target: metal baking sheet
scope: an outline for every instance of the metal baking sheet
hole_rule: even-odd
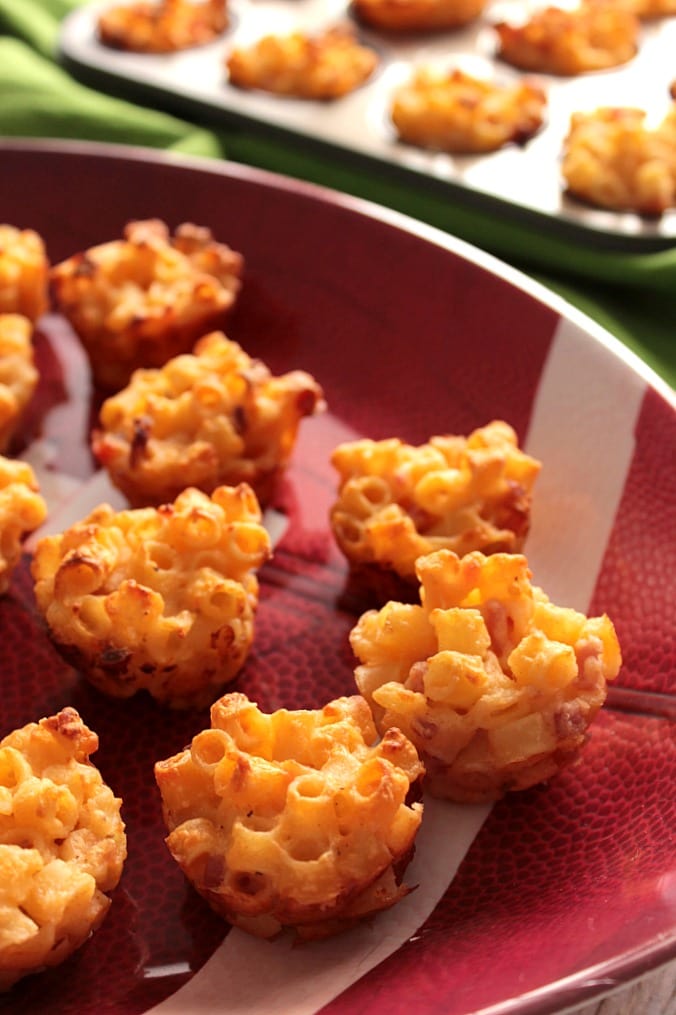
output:
[[[169,55],[142,55],[113,50],[97,41],[96,22],[100,10],[120,0],[105,0],[76,10],[64,20],[60,38],[60,57],[75,76],[95,86],[185,114],[193,109],[213,122],[246,122],[249,126],[284,134],[290,144],[318,143],[339,155],[400,174],[414,186],[431,189],[455,201],[478,202],[500,214],[540,221],[544,229],[571,235],[601,246],[628,249],[660,249],[672,244],[676,235],[676,209],[657,219],[593,209],[566,196],[560,172],[561,149],[571,113],[608,105],[637,106],[647,110],[650,124],[657,124],[670,106],[669,87],[676,76],[676,16],[643,24],[638,55],[624,67],[567,78],[536,75],[548,96],[547,120],[541,132],[523,147],[511,145],[489,155],[459,156],[422,150],[398,141],[388,116],[392,95],[418,65],[457,66],[470,73],[506,82],[517,80],[523,73],[495,59],[494,21],[520,21],[539,4],[512,0],[489,0],[481,19],[460,30],[401,36],[365,28],[352,17],[348,0],[230,0],[231,27],[214,43]],[[228,84],[225,60],[232,47],[251,44],[266,33],[285,34],[296,29],[312,31],[345,21],[354,23],[361,40],[377,49],[382,61],[372,80],[344,98],[326,103],[240,90]],[[558,0],[559,7],[576,3]]]

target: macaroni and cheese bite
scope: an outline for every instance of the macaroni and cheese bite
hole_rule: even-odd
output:
[[[192,352],[172,359],[163,368],[136,371],[126,388],[102,403],[99,428],[92,433],[92,452],[132,505],[153,505],[174,499],[185,486],[195,486],[208,493],[220,485],[250,484],[263,504],[269,500],[276,482],[291,458],[301,419],[323,409],[322,389],[310,375],[298,369],[275,377],[261,360],[252,359],[237,343],[228,340],[221,331],[202,337]]]
[[[338,496],[330,511],[331,529],[355,576],[375,591],[381,588],[380,601],[418,588],[415,566],[416,558],[445,547],[462,555],[472,550],[516,552],[522,548],[530,526],[531,492],[540,469],[540,463],[519,449],[515,432],[506,422],[497,420],[473,431],[468,437],[449,435],[431,437],[429,442],[415,447],[395,438],[378,441],[364,439],[339,445],[330,458],[339,475]]]
[[[313,100],[333,100],[348,94],[371,77],[378,63],[378,56],[372,48],[360,44],[351,27],[340,25],[313,34],[297,31],[281,36],[268,34],[249,47],[233,49],[227,58],[226,63],[230,83],[242,89],[256,89],[287,96]]]
[[[32,468],[25,462],[0,456],[0,595],[8,591],[12,573],[21,558],[22,546],[25,537],[38,528],[47,517],[47,506],[39,491],[39,486]]]
[[[100,926],[111,904],[110,894],[119,882],[127,854],[125,826],[120,814],[121,803],[89,759],[99,746],[98,736],[85,725],[75,708],[65,707],[58,713],[11,732],[0,741],[0,953],[0,990],[6,990],[24,976],[62,963]]]
[[[419,67],[409,82],[397,89],[393,96],[390,114],[400,140],[421,147],[456,153],[484,153],[494,151],[510,143],[523,145],[542,127],[547,102],[545,93],[536,83],[525,80],[504,84],[478,78],[459,69],[440,70],[429,67]]]
[[[98,37],[102,43],[112,48],[142,53],[171,53],[211,42],[224,32],[229,23],[227,0],[142,0],[140,2],[111,6],[100,13],[97,20]]]
[[[460,27],[478,18],[486,5],[486,0],[354,0],[353,6],[356,16],[364,23],[375,28],[398,32],[442,30]]]
[[[258,595],[257,569],[270,554],[269,536],[261,524],[260,508],[251,489],[244,484],[237,487],[218,487],[210,497],[195,489],[185,489],[173,503],[151,508],[115,512],[105,503],[62,534],[43,537],[38,543],[32,565],[36,600],[53,640],[62,653],[98,689],[114,698],[126,698],[144,689],[161,704],[174,708],[199,708],[210,703],[243,666],[252,643]]]
[[[551,6],[535,11],[523,24],[495,23],[494,28],[498,38],[498,57],[522,70],[568,76],[619,66],[631,60],[637,54],[640,25],[637,17],[629,10],[610,2],[584,2],[576,9],[563,9]]]
[[[621,5],[634,13],[642,20],[648,21],[665,17],[676,15],[676,0],[621,0]]]
[[[88,355],[95,383],[105,390],[117,390],[126,384],[135,368],[161,366],[174,356],[191,349],[197,339],[213,328],[220,327],[240,292],[243,256],[213,238],[210,229],[189,223],[180,224],[173,234],[161,219],[128,222],[122,238],[101,244],[74,255],[54,266],[50,273],[51,290],[57,309],[66,317],[78,335]]]
[[[561,170],[569,194],[591,205],[618,211],[632,211],[642,215],[657,217],[676,205],[676,104],[655,129],[646,125],[646,111],[629,107],[602,107],[592,111],[573,113],[563,149]]]
[[[10,224],[0,224],[0,313],[18,313],[35,322],[49,307],[48,287],[49,264],[43,239],[34,229],[20,229]]]
[[[0,313],[0,453],[7,450],[24,410],[33,396],[38,380],[38,372],[35,366],[32,339],[32,322],[22,314]]]
[[[338,698],[319,710],[277,711],[266,715],[242,693],[226,694],[211,707],[211,727],[197,734],[185,751],[156,764],[155,771],[168,831],[167,846],[190,882],[216,912],[241,929],[267,939],[290,927],[303,939],[325,938],[396,903],[410,891],[401,881],[422,818],[422,803],[407,803],[409,792],[424,773],[414,747],[398,729],[390,729],[378,740],[367,703],[360,696]]]
[[[621,652],[613,625],[606,615],[588,618],[576,610],[554,605],[542,590],[532,585],[527,559],[521,554],[485,555],[476,551],[461,557],[445,549],[418,559],[416,569],[421,585],[419,606],[391,601],[380,610],[364,613],[349,637],[359,664],[355,671],[357,687],[371,705],[378,730],[396,726],[414,743],[426,768],[425,786],[434,795],[465,803],[497,799],[506,792],[525,789],[552,776],[577,757],[586,740],[588,727],[606,698],[607,682],[615,678],[621,666]]]

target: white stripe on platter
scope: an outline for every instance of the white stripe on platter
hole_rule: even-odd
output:
[[[594,591],[635,448],[634,433],[647,383],[611,352],[570,321],[561,319],[536,395],[525,449],[544,464],[534,488],[532,522],[526,550],[535,585],[540,585],[554,603],[586,612]]]
[[[405,883],[419,886],[392,909],[348,932],[325,941],[295,946],[290,937],[282,937],[273,942],[263,941],[234,929],[230,932],[220,947],[196,975],[175,994],[151,1010],[152,1015],[202,1015],[219,1012],[234,1015],[312,1015],[394,952],[415,933],[435,907],[447,887],[490,810],[490,806],[462,806],[426,798],[423,824],[417,838],[415,856],[406,873]]]

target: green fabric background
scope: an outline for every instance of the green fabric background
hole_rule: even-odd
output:
[[[56,52],[60,20],[83,0],[0,0],[0,134],[9,137],[71,138],[150,146],[194,155],[227,158],[330,186],[396,209],[460,237],[496,255],[546,284],[597,320],[659,372],[672,386],[676,384],[676,245],[662,252],[632,254],[594,249],[581,242],[569,242],[538,227],[514,222],[386,177],[374,170],[358,169],[326,155],[262,135],[254,129],[228,127],[215,131],[205,123],[191,122],[94,91],[74,80],[59,64]]]

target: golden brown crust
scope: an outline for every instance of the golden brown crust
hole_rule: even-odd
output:
[[[413,145],[456,153],[482,153],[496,150],[510,143],[525,144],[542,126],[546,102],[545,94],[539,86],[524,80],[515,84],[503,85],[479,79],[458,69],[444,72],[423,67],[417,70],[411,81],[397,90],[392,100],[391,117],[400,139]]]
[[[243,256],[215,240],[208,229],[184,222],[171,236],[165,223],[158,220],[128,222],[122,239],[104,243],[77,254],[51,268],[51,287],[55,303],[77,332],[87,352],[96,383],[107,390],[117,390],[127,383],[135,368],[161,366],[171,358],[192,348],[197,338],[221,324],[237,298],[243,266]]]
[[[34,322],[48,309],[48,277],[49,265],[43,240],[37,232],[31,229],[21,230],[9,224],[0,224],[0,313],[19,313]]]
[[[646,114],[643,110],[623,107],[603,107],[587,113],[577,112],[572,115],[563,151],[562,171],[569,193],[595,206],[621,211],[634,211],[645,216],[657,216],[676,205],[676,105],[657,128],[651,129],[645,125]]]
[[[148,2],[142,1],[110,7],[98,16],[97,27],[100,42],[113,48],[144,53],[170,53],[211,42],[224,32],[230,22],[226,0],[160,0]]]
[[[122,699],[144,689],[160,702],[176,708],[201,707],[209,703],[244,664],[252,641],[258,586],[255,571],[269,555],[269,537],[260,523],[260,509],[252,491],[246,485],[217,488],[211,498],[194,489],[186,489],[172,505],[115,513],[105,504],[60,535],[44,537],[37,545],[32,568],[37,602],[57,646],[102,692]]]
[[[498,57],[523,70],[569,76],[622,65],[634,57],[638,49],[639,22],[631,12],[608,2],[586,3],[572,10],[549,6],[532,14],[523,24],[517,25],[501,22],[494,25],[499,41]]]
[[[233,49],[226,62],[230,82],[235,86],[246,89],[258,89],[274,93],[306,99],[329,100],[344,96],[368,80],[377,66],[378,58],[374,50],[359,43],[350,27],[338,26],[312,35],[298,31],[285,36],[267,35],[250,47]]]
[[[155,765],[168,832],[167,845],[189,880],[216,911],[234,924],[258,936],[269,937],[290,926],[303,938],[326,937],[381,909],[391,906],[409,890],[401,882],[402,867],[409,859],[422,814],[421,804],[407,805],[406,797],[423,772],[414,748],[398,730],[389,730],[379,744],[367,704],[360,696],[337,699],[320,710],[278,711],[266,715],[242,694],[227,694],[211,707],[211,728],[196,735],[188,749]]]
[[[47,509],[44,499],[40,496],[38,484],[32,469],[26,462],[13,460],[0,456],[0,594],[7,592],[12,572],[20,560],[23,539],[43,523],[47,514]]]
[[[32,397],[38,382],[38,372],[35,366],[32,339],[32,324],[28,318],[20,314],[0,313],[0,453],[8,448],[22,414]]]
[[[439,30],[459,27],[472,21],[480,15],[486,5],[486,0],[354,0],[353,7],[358,18],[365,23],[374,27],[391,31],[418,31]]]
[[[495,799],[508,791],[524,789],[551,776],[576,756],[586,741],[588,726],[606,698],[606,682],[615,678],[622,662],[614,627],[607,616],[588,618],[574,610],[553,605],[541,590],[532,586],[527,561],[523,555],[471,553],[462,558],[445,549],[421,558],[416,566],[421,585],[421,603],[413,606],[390,601],[382,610],[364,613],[350,635],[351,645],[360,663],[355,672],[356,685],[370,703],[380,731],[396,725],[415,745],[426,768],[425,786],[435,795],[469,803]]]
[[[415,562],[418,557],[443,547],[462,554],[478,548],[486,552],[521,550],[529,528],[531,491],[541,464],[520,450],[513,429],[504,421],[494,421],[466,436],[436,436],[424,445],[412,446],[395,439],[379,441],[361,440],[338,446],[330,459],[340,475],[338,497],[330,512],[331,527],[339,546],[353,567],[370,567],[393,572],[407,582],[416,582]]]
[[[116,798],[88,757],[98,749],[98,736],[85,726],[76,710],[67,706],[57,714],[13,731],[0,742],[0,891],[0,990],[7,989],[22,976],[62,962],[100,925],[110,905],[109,894],[118,883],[126,856],[126,835],[120,813],[121,800]]]
[[[676,0],[618,0],[621,6],[630,11],[643,20],[652,20],[670,16],[676,14]],[[590,2],[596,2],[596,0],[590,0]]]
[[[297,369],[275,378],[261,361],[251,359],[243,349],[219,332],[204,336],[196,345],[193,354],[176,357],[159,370],[137,370],[127,388],[105,401],[100,412],[100,428],[93,433],[93,451],[100,462],[108,471],[112,481],[134,505],[159,504],[174,499],[185,486],[195,486],[209,493],[218,486],[248,482],[263,504],[269,500],[276,479],[290,460],[301,419],[323,409],[322,389],[310,375]]]

